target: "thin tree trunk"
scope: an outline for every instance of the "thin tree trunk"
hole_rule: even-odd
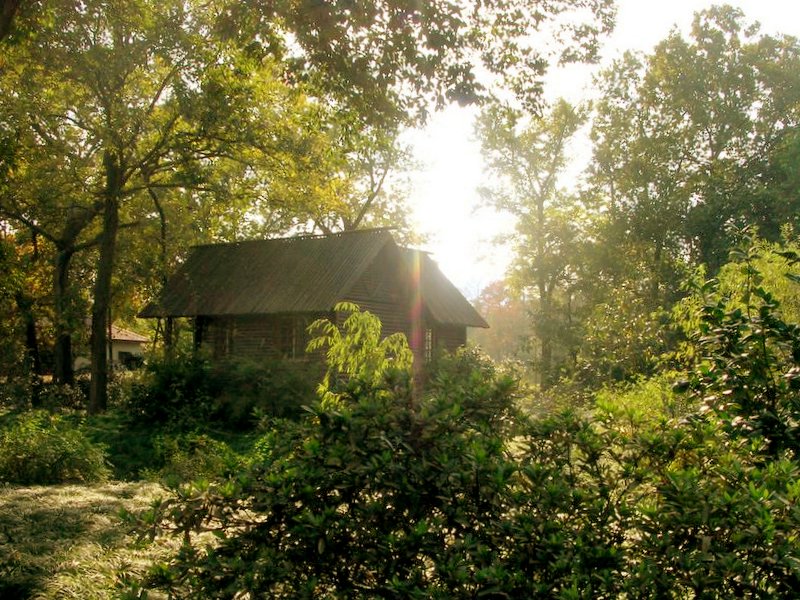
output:
[[[100,243],[93,298],[91,344],[91,378],[89,404],[89,412],[95,414],[105,411],[107,407],[108,360],[107,352],[108,334],[108,316],[111,300],[111,288],[117,237],[119,226],[119,193],[122,183],[122,169],[117,158],[107,151],[104,158],[106,174],[106,186],[104,202],[103,227]]]
[[[74,381],[74,375],[72,357],[72,336],[67,309],[69,289],[69,267],[74,252],[70,249],[59,248],[56,257],[53,288],[54,296],[55,341],[54,356],[54,379],[56,383],[71,385]]]
[[[541,346],[540,355],[540,385],[543,390],[549,388],[552,382],[552,373],[553,343],[551,330],[552,326],[552,308],[548,292],[545,290],[540,295],[540,320],[539,334]]]
[[[16,293],[15,300],[18,308],[23,317],[25,324],[25,332],[26,366],[28,370],[32,384],[31,395],[31,404],[33,408],[37,408],[40,404],[41,394],[42,372],[42,364],[39,349],[35,316],[33,312],[33,301],[21,293]]]
[[[0,42],[11,32],[13,22],[22,3],[22,0],[2,0],[2,4],[0,4]]]
[[[537,273],[537,286],[539,294],[540,324],[538,331],[541,345],[540,358],[540,385],[542,389],[547,389],[551,383],[553,344],[551,329],[552,311],[551,294],[552,290],[548,288],[547,275],[542,267],[545,256],[544,233],[546,225],[544,197],[539,197],[537,203],[537,226],[538,230],[537,241],[537,260],[540,264]]]
[[[171,358],[174,353],[174,321],[173,317],[167,316],[164,321],[163,335],[165,351],[167,358]]]
[[[148,191],[154,204],[159,216],[160,228],[160,237],[159,237],[162,287],[162,291],[165,288],[168,281],[169,272],[167,242],[168,236],[166,214],[156,192],[149,185],[149,179],[145,173],[145,180],[148,184]],[[165,353],[167,357],[172,357],[174,349],[174,319],[168,315],[164,320],[163,335]]]

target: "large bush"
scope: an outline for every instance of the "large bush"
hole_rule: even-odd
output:
[[[134,385],[126,408],[135,419],[146,422],[168,424],[181,428],[194,428],[199,424],[206,426],[211,422],[228,427],[240,429],[252,428],[261,417],[288,418],[296,417],[301,413],[303,405],[313,402],[315,386],[322,372],[319,366],[304,362],[235,360],[214,363],[202,355],[191,354],[149,364],[139,383]]]
[[[244,460],[225,443],[200,433],[186,433],[175,435],[163,434],[155,439],[154,447],[156,460],[163,466],[157,469],[150,469],[145,474],[148,478],[159,479],[171,487],[183,483],[203,479],[211,480],[229,477],[235,475],[243,465]]]
[[[752,313],[712,309],[706,321],[711,329],[699,331],[700,359],[687,401],[677,401],[658,379],[607,395],[587,417],[568,412],[528,419],[515,410],[516,385],[469,352],[448,360],[433,379],[428,393],[411,401],[407,388],[391,386],[391,371],[377,385],[349,387],[338,403],[319,404],[307,419],[269,432],[258,445],[247,469],[223,482],[183,487],[144,518],[153,534],[164,528],[184,536],[185,546],[170,562],[153,566],[147,586],[163,589],[178,598],[284,597],[425,598],[641,598],[791,597],[800,587],[800,473],[791,425],[781,430],[745,426],[774,400],[791,420],[796,391],[793,375],[783,385],[761,379],[794,373],[794,358],[783,358],[776,370],[752,369],[749,359],[759,340],[776,351],[799,347],[800,331],[780,321],[772,302],[763,297],[762,310]],[[710,398],[738,397],[729,382],[744,382],[758,402],[717,402]],[[196,533],[216,531],[219,542],[210,545]],[[649,392],[662,406],[649,411],[644,398]],[[739,327],[743,314],[751,316],[747,329]]]
[[[0,432],[0,480],[24,485],[98,481],[106,479],[109,473],[104,449],[90,441],[81,428],[72,424],[67,418],[39,410],[20,414]]]
[[[472,552],[481,552],[481,527],[475,527],[503,508],[505,483],[513,471],[506,466],[503,440],[493,431],[478,404],[455,395],[449,399],[431,398],[417,405],[374,388],[360,396],[348,395],[348,405],[317,410],[305,422],[267,436],[258,446],[258,457],[247,472],[233,481],[196,490],[205,498],[200,504],[190,500],[195,494],[182,491],[174,502],[163,504],[159,510],[178,530],[190,533],[211,514],[219,515],[219,532],[225,537],[220,545],[209,552],[200,548],[188,551],[165,570],[158,582],[175,594],[201,597],[230,596],[246,590],[256,597],[335,593],[344,596],[372,596],[381,593],[451,593],[474,585],[461,563]],[[488,394],[509,400],[495,415],[506,421],[512,409],[506,381],[487,387]]]
[[[766,265],[772,272],[771,262],[765,262],[764,252],[771,261],[781,259],[781,296],[800,295],[800,277],[791,271],[800,265],[800,258],[792,249],[781,253],[756,242],[733,252],[734,260],[723,269],[728,278],[704,282],[683,305],[683,321],[688,330],[689,345],[686,353],[695,363],[686,385],[704,409],[719,414],[733,434],[763,441],[774,458],[787,451],[795,459],[800,458],[800,328],[793,310],[786,311],[773,293],[768,288],[762,271]]]

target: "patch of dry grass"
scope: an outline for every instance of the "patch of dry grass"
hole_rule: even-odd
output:
[[[119,516],[123,509],[134,512],[147,508],[155,498],[164,494],[163,488],[153,483],[116,483],[103,484],[19,487],[13,486],[0,486],[0,598],[60,599],[73,598],[85,600],[120,597],[120,584],[125,577],[136,577],[143,574],[153,559],[165,556],[178,545],[176,540],[162,538],[151,544],[139,545]]]

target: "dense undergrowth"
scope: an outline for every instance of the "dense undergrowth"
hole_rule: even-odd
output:
[[[250,367],[222,375],[198,359],[158,365],[130,384],[114,411],[91,419],[74,410],[5,414],[1,458],[28,479],[54,480],[33,468],[21,468],[26,451],[35,465],[51,465],[54,450],[69,449],[81,458],[103,456],[108,464],[88,461],[85,475],[73,466],[55,479],[86,481],[110,477],[159,481],[165,494],[144,511],[139,500],[113,506],[125,509],[126,532],[108,553],[151,540],[153,551],[132,567],[120,564],[115,577],[101,576],[96,597],[232,598],[237,597],[476,598],[541,597],[568,598],[654,597],[675,598],[790,597],[800,586],[800,327],[787,319],[778,301],[761,286],[757,271],[750,271],[743,296],[723,293],[714,281],[696,289],[681,355],[684,367],[592,392],[590,402],[541,401],[474,349],[441,358],[423,392],[412,390],[403,339],[380,345],[375,317],[351,308],[348,329],[319,341],[328,358],[328,371],[315,393],[286,384],[254,381]],[[0,523],[7,558],[0,560],[4,580],[24,597],[53,585],[19,545],[20,527],[7,512]],[[224,400],[218,393],[214,377],[226,377]],[[224,409],[233,403],[248,407],[248,416]],[[84,524],[62,534],[82,540]],[[62,581],[75,567],[55,570]],[[10,499],[26,488],[7,488]]]

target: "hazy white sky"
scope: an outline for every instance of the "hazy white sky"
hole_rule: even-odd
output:
[[[509,220],[484,209],[478,209],[477,189],[483,177],[479,146],[473,139],[472,124],[476,111],[454,107],[435,115],[424,130],[410,133],[407,139],[413,144],[421,169],[413,178],[411,201],[419,230],[429,236],[427,247],[445,274],[470,298],[475,297],[484,285],[502,277],[508,261],[508,255],[493,245],[493,238],[513,226]],[[687,32],[695,12],[721,2],[706,0],[618,0],[617,28],[604,45],[603,61],[607,62],[629,49],[648,52],[676,26]],[[749,21],[759,21],[763,33],[785,33],[800,37],[800,0],[728,0],[727,4],[741,8]],[[594,69],[582,66],[571,68],[550,78],[546,92],[550,99],[562,96],[576,103],[591,94],[591,79]],[[576,151],[576,163],[584,162],[589,156],[588,146]]]

